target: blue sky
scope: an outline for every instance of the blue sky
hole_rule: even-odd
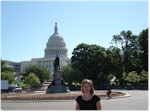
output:
[[[44,57],[44,50],[48,41],[49,37],[53,34],[55,22],[57,22],[59,34],[63,36],[66,46],[68,50],[68,57],[71,58],[73,50],[77,45],[81,43],[92,44],[96,44],[101,46],[107,48],[112,45],[110,44],[113,35],[121,34],[119,33],[124,30],[131,30],[133,34],[138,35],[144,29],[148,28],[148,1],[106,1],[108,2],[102,1],[75,1],[71,2],[67,1],[44,1],[46,2],[40,1],[21,1],[23,2],[15,1],[2,1],[1,4],[1,58],[5,60],[9,60],[17,62],[24,61],[28,61],[34,58],[40,58]]]

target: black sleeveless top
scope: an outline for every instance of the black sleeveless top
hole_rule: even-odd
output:
[[[97,110],[96,105],[97,102],[101,100],[100,99],[98,96],[94,95],[93,95],[92,99],[91,99],[87,101],[86,101],[81,97],[83,96],[78,96],[76,99],[77,103],[79,104],[80,110]]]

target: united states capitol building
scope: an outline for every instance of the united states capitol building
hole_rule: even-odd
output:
[[[54,32],[49,38],[47,43],[46,44],[46,48],[44,50],[45,54],[43,58],[32,58],[31,61],[22,61],[18,63],[13,62],[9,61],[6,61],[6,64],[12,66],[13,66],[15,72],[20,73],[18,72],[23,73],[26,67],[30,65],[40,65],[45,67],[49,70],[50,70],[53,75],[54,65],[54,61],[57,55],[59,56],[60,62],[60,69],[64,66],[68,65],[70,63],[70,59],[68,57],[68,49],[67,51],[66,45],[63,38],[58,32],[57,22],[56,24],[55,22]]]

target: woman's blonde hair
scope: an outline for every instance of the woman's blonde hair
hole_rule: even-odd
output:
[[[84,93],[83,89],[83,85],[86,83],[90,85],[91,89],[90,91],[91,95],[95,92],[94,91],[93,81],[89,79],[85,79],[82,81],[81,88],[82,93]]]

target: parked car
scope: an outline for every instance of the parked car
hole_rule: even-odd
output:
[[[20,86],[16,86],[16,87],[11,86],[8,88],[8,92],[22,92],[22,88]]]
[[[20,86],[16,86],[13,90],[13,92],[22,92],[22,88]]]

